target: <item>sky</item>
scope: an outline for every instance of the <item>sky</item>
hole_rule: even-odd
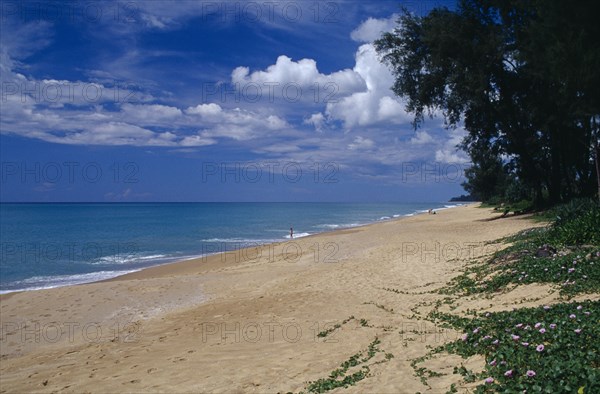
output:
[[[413,115],[405,111],[405,102],[390,91],[395,77],[380,61],[371,42],[394,28],[402,5],[414,13],[423,14],[442,1],[157,1],[4,1],[0,2],[0,80],[2,87],[0,102],[0,202],[88,202],[201,201],[305,201],[376,202],[445,201],[462,193],[463,171],[469,164],[467,155],[455,147],[465,135],[464,129],[444,129],[441,116],[428,120],[416,131],[412,125]]]

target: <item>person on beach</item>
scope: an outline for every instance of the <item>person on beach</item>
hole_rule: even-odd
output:
[[[290,237],[292,240],[293,236],[293,227],[290,227]]]

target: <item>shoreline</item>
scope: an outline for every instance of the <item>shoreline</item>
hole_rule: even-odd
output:
[[[28,288],[12,290],[4,290],[0,291],[0,300],[10,297],[14,294],[26,292],[45,290],[96,283],[100,283],[113,280],[150,269],[163,266],[187,262],[188,261],[204,259],[209,256],[217,255],[230,252],[230,250],[190,256],[182,259],[174,258],[174,260],[167,261],[132,270],[123,270],[123,273],[119,273],[115,275],[100,279],[96,279],[74,283],[54,285],[56,286]],[[232,250],[238,250],[288,242],[299,239],[318,235],[328,233],[363,227],[379,223],[398,220],[428,213],[425,211],[416,211],[402,215],[395,215],[391,217],[377,219],[369,223],[359,224],[355,226],[331,228],[292,239],[287,238],[287,236],[283,239],[275,241],[271,240],[262,244],[257,243],[257,245],[240,247]],[[439,208],[432,208],[436,211],[441,211],[480,203],[478,202],[446,202],[444,206]],[[98,271],[82,274],[64,275],[64,277],[70,277],[80,275],[87,275],[98,274],[110,271]]]
[[[539,225],[522,216],[489,221],[498,215],[491,210],[471,205],[441,211],[436,215],[420,215],[300,238],[294,242],[303,252],[288,260],[284,242],[209,256],[204,261],[194,260],[154,267],[102,282],[15,294],[2,302],[2,387],[8,391],[120,391],[284,392],[305,390],[306,383],[326,376],[350,356],[364,350],[377,338],[383,351],[395,357],[385,360],[382,352],[374,360],[370,376],[348,391],[353,392],[374,392],[423,391],[427,389],[415,375],[409,361],[428,352],[427,345],[439,345],[439,339],[412,340],[401,333],[416,329],[435,334],[440,329],[422,319],[429,307],[445,297],[435,292],[463,270],[467,262],[493,252],[490,241]],[[510,309],[514,304],[535,294],[544,302],[551,302],[556,295],[542,293],[548,289],[538,286],[505,295],[491,308],[490,300],[466,297],[460,310]],[[447,388],[461,378],[451,373],[439,379],[436,389]],[[457,360],[438,360],[450,373]],[[443,338],[453,339],[459,334],[449,329]],[[57,327],[63,331],[60,340],[52,341]],[[39,341],[32,340],[37,328]],[[468,362],[481,363],[480,358]],[[458,244],[460,255],[454,253]]]

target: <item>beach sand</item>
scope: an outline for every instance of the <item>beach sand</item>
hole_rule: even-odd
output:
[[[156,267],[98,283],[4,295],[0,297],[1,327],[0,392],[298,392],[306,389],[307,382],[326,377],[358,351],[365,355],[369,344],[378,338],[381,351],[368,361],[369,375],[354,386],[336,392],[411,393],[420,392],[444,392],[455,382],[463,392],[466,387],[452,371],[455,365],[483,368],[481,356],[463,360],[456,356],[436,356],[423,365],[447,375],[429,379],[430,388],[424,385],[411,366],[411,360],[426,354],[429,348],[457,338],[461,334],[435,326],[423,318],[444,295],[430,292],[445,285],[453,277],[460,274],[468,262],[485,257],[505,245],[487,243],[527,228],[542,225],[522,216],[491,220],[499,213],[469,205],[422,215],[306,237],[280,243]],[[558,296],[547,286],[526,286],[501,295],[495,300],[473,297],[461,299],[455,313],[468,308],[493,311],[513,308],[516,302],[524,300],[523,306],[553,302]],[[326,337],[316,335],[329,329]]]

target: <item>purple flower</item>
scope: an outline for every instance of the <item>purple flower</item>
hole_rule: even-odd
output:
[[[512,334],[511,336],[514,341],[516,341],[520,339],[520,336]]]
[[[487,335],[483,337],[483,340],[491,339],[491,336]]]
[[[583,307],[580,305],[578,305],[576,309],[579,310],[581,310]]]
[[[499,342],[499,340],[497,339],[492,342],[493,345],[497,345]]]
[[[526,347],[530,346],[529,345],[529,343],[527,342],[522,342],[521,344]]]
[[[578,334],[580,334],[582,330],[578,328],[579,329],[575,329],[574,332]]]
[[[500,365],[507,365],[507,362],[506,361],[502,361],[501,360]]]
[[[550,306],[549,305],[545,305],[543,308],[543,309],[548,310],[550,309]]]
[[[468,337],[468,334],[463,334],[461,338],[463,340],[461,341],[466,341]]]
[[[514,327],[519,328],[520,328],[524,325],[521,323],[518,324]]]
[[[554,329],[558,326],[556,324],[552,323],[552,325],[551,323],[549,327],[552,329]]]
[[[477,328],[472,331],[475,335],[476,334],[479,332],[479,328]]]
[[[536,351],[540,352],[544,351],[545,348],[543,344],[541,344],[536,347]]]
[[[585,311],[584,313],[587,317],[588,315],[589,317],[590,313],[589,311]]]
[[[504,374],[504,376],[508,377],[512,377],[513,373],[513,371],[511,370],[507,370]]]
[[[540,327],[540,326],[543,324],[539,322],[534,325],[534,326],[536,329]]]
[[[488,384],[492,384],[494,381],[495,380],[491,377],[489,377],[485,379],[485,383]]]
[[[536,376],[536,372],[532,370],[528,370],[526,373],[526,374],[528,377],[532,377]]]
[[[546,329],[544,328],[542,328],[538,331],[542,334],[544,334],[546,331]]]
[[[575,268],[569,268],[568,271],[568,273],[571,273],[575,271]]]
[[[571,314],[569,317],[569,318],[574,319],[576,318],[576,315],[575,314]]]
[[[496,363],[496,359],[495,359],[489,362],[490,367],[491,366],[495,366],[497,362]]]

